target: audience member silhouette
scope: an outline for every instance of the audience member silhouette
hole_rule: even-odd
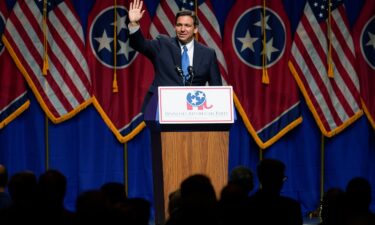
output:
[[[169,194],[168,212],[170,216],[167,220],[166,225],[243,225],[247,224],[262,225],[276,224],[281,225],[303,225],[300,203],[290,198],[281,196],[281,190],[285,181],[285,166],[281,161],[273,159],[264,159],[257,165],[257,173],[261,188],[249,196],[253,188],[253,174],[248,168],[241,166],[235,168],[230,174],[228,184],[222,189],[219,202],[217,201],[215,192],[209,177],[201,174],[195,174],[185,179],[177,190]],[[140,198],[127,198],[125,187],[122,183],[114,182],[108,182],[101,186],[100,190],[89,190],[80,194],[76,200],[76,212],[71,212],[64,207],[64,200],[67,188],[67,179],[62,173],[56,170],[48,170],[40,176],[38,182],[34,173],[26,171],[17,173],[10,177],[8,187],[11,203],[8,207],[0,209],[0,225],[43,224],[69,225],[104,224],[115,225],[119,224],[146,225],[150,223],[151,209],[150,201]],[[375,225],[375,215],[369,210],[372,198],[371,186],[367,179],[356,177],[348,182],[345,193],[341,188],[331,188],[324,194],[321,213],[322,221],[319,225]],[[0,164],[0,196],[5,190],[8,175],[5,167]]]
[[[148,224],[150,216],[150,204],[147,200],[132,199],[128,199],[127,197],[125,185],[119,182],[107,182],[101,186],[100,190],[104,195],[108,201],[108,207],[109,216],[107,224],[133,224],[135,225]]]
[[[252,171],[248,168],[244,166],[238,166],[233,169],[230,174],[228,183],[231,184],[238,184],[240,188],[242,188],[246,195],[249,195],[252,190],[253,190],[254,186],[253,175]]]
[[[168,199],[168,216],[172,215],[174,212],[179,210],[181,206],[181,193],[180,189],[177,189],[169,194]]]
[[[342,189],[338,188],[331,188],[324,194],[323,198],[322,205],[321,217],[322,221],[319,225],[341,225],[345,224],[346,208],[346,198],[345,193]]]
[[[6,192],[6,188],[8,183],[8,173],[6,168],[4,165],[0,164],[0,210],[4,209],[9,208],[12,202],[11,198],[8,192]]]
[[[125,224],[138,225],[148,225],[150,221],[151,211],[151,206],[150,202],[144,199],[140,198],[129,198],[126,202],[113,205],[110,209],[109,219],[105,224],[117,224],[121,225]]]
[[[10,195],[12,199],[12,203],[10,207],[2,211],[0,216],[2,225],[37,224],[37,210],[36,206],[37,186],[37,178],[32,172],[26,171],[24,172],[19,172],[11,176],[8,186],[8,190]]]
[[[371,190],[371,186],[368,180],[364,178],[359,177],[355,177],[349,181],[346,187],[347,205],[347,211],[348,209],[347,218],[347,225],[375,225],[375,216],[370,210],[370,206],[372,198]]]
[[[221,224],[226,225],[237,224],[235,225],[243,224],[247,224],[248,222],[245,217],[247,213],[246,205],[249,194],[253,189],[253,174],[251,170],[243,166],[240,166],[233,169],[230,174],[228,184],[222,189],[219,202],[219,215]]]
[[[110,205],[109,201],[103,192],[99,190],[88,190],[83,192],[77,197],[76,204],[76,211],[77,221],[79,225],[96,224],[108,224],[108,220],[110,213]]]
[[[296,201],[288,197],[281,196],[280,194],[285,178],[285,165],[281,161],[273,159],[263,159],[257,167],[257,174],[261,187],[254,195],[250,196],[248,205],[250,218],[248,220],[251,224],[262,225],[278,224],[279,225],[302,225],[303,222],[300,204]]]
[[[190,224],[203,225],[216,225],[220,223],[217,217],[217,200],[216,195],[214,189],[210,180],[207,176],[200,174],[196,174],[187,178],[182,182],[180,186],[181,196],[181,207],[177,210],[172,213],[167,221],[166,225],[186,225]]]
[[[127,201],[127,197],[125,185],[119,182],[108,182],[104,184],[103,184],[100,189],[108,199],[110,204],[113,206],[117,205],[118,204],[122,204],[126,202]]]
[[[39,176],[38,186],[40,214],[40,224],[46,224],[67,225],[73,223],[75,218],[74,213],[66,209],[64,205],[64,201],[66,193],[67,185],[67,180],[65,176],[60,172],[56,170],[51,169]]]
[[[140,198],[130,198],[127,203],[128,207],[129,206],[131,214],[132,214],[132,219],[129,224],[140,225],[148,225],[150,218],[151,205],[150,202],[144,199]]]
[[[244,191],[242,186],[236,183],[229,183],[222,189],[218,206],[219,215],[220,221],[222,225],[230,225],[234,224],[238,225],[243,224],[247,224],[248,222],[246,216],[248,212],[247,207],[246,209],[247,204],[248,196]]]

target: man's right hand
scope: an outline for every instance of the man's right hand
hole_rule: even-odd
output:
[[[138,26],[139,24],[140,19],[142,18],[145,11],[146,10],[142,10],[143,5],[143,1],[139,0],[134,0],[134,2],[131,2],[129,7],[128,16],[130,22],[129,25],[132,26]]]

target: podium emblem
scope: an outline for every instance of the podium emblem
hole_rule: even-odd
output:
[[[193,110],[193,109],[195,106],[198,110],[209,109],[213,107],[213,105],[207,106],[207,101],[206,94],[202,91],[201,91],[197,90],[199,91],[189,92],[186,97],[187,103],[187,110]]]

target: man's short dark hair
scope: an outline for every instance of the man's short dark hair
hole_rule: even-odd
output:
[[[197,16],[196,16],[195,12],[188,10],[184,10],[180,11],[176,14],[175,19],[175,23],[177,23],[177,19],[182,16],[190,16],[193,20],[194,26],[198,26],[199,25],[199,21]]]

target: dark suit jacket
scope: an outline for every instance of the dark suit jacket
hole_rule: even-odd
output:
[[[156,39],[148,40],[144,38],[140,29],[129,36],[130,42],[130,46],[150,59],[154,67],[155,76],[152,84],[146,97],[144,104],[151,98],[152,94],[157,91],[157,86],[184,86],[183,79],[176,70],[176,66],[181,67],[181,49],[176,37],[172,38],[164,35],[159,35]],[[212,49],[194,40],[194,47],[193,62],[194,76],[191,81],[191,86],[204,86],[207,81],[210,86],[221,86],[222,82],[215,51]]]
[[[248,212],[248,218],[249,224],[260,225],[269,225],[273,224],[282,225],[302,225],[303,221],[300,203],[295,200],[291,198],[278,195],[274,194],[266,193],[260,190],[253,195],[249,197],[248,206],[247,208]]]

